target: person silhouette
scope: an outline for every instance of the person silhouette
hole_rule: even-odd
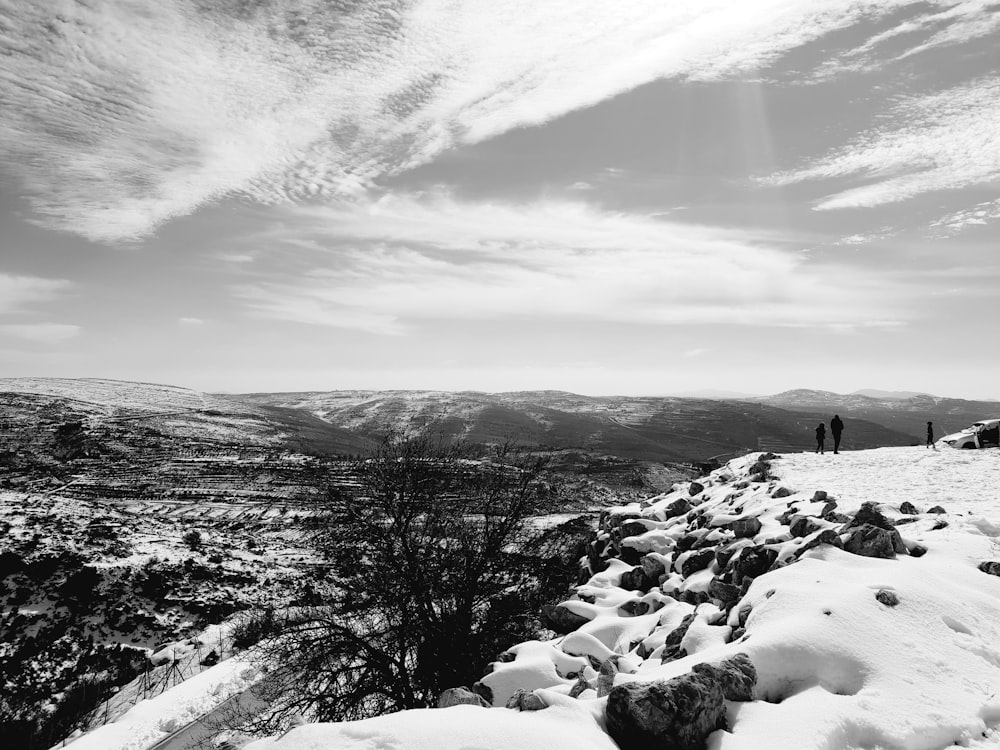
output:
[[[926,441],[926,447],[936,450],[936,447],[934,439],[934,434],[932,422],[928,420],[927,424]]]
[[[841,441],[841,437],[844,427],[843,422],[838,415],[835,415],[830,424],[830,428],[833,436],[834,446],[834,454],[838,454]]]
[[[825,453],[824,447],[826,432],[825,424],[820,422],[815,431],[815,434],[817,442],[816,452],[821,454]]]

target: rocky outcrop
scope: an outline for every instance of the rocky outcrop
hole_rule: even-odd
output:
[[[739,654],[717,665],[700,664],[695,666],[691,673],[665,681],[627,683],[613,688],[609,694],[605,716],[608,732],[622,750],[645,750],[649,748],[668,748],[680,750],[701,750],[710,732],[726,727],[725,700],[751,701],[757,673],[746,654]]]
[[[887,529],[867,523],[854,529],[844,543],[844,549],[853,554],[867,557],[884,558],[894,558],[897,552],[905,553],[905,546],[896,528]]]
[[[471,705],[480,706],[488,708],[492,706],[482,696],[466,687],[448,688],[438,697],[437,708],[445,708],[457,705]]]
[[[561,605],[544,605],[541,613],[543,623],[548,627],[558,633],[567,634],[576,630],[583,624],[589,621],[587,617],[580,615]]]

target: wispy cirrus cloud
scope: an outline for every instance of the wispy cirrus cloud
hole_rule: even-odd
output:
[[[360,209],[357,205],[289,208],[290,222],[254,240],[266,246],[288,242],[288,225],[293,223],[299,236],[292,239],[300,268],[290,269],[285,255],[233,291],[259,315],[280,320],[363,330],[381,334],[401,334],[421,324],[449,319],[644,323],[661,325],[702,324],[849,326],[890,319],[895,314],[884,291],[893,284],[885,279],[859,281],[849,269],[812,267],[795,252],[786,251],[779,237],[666,221],[649,215],[607,212],[584,203],[559,200],[517,204],[459,202],[447,195],[389,196]]]
[[[5,67],[0,82],[0,159],[22,179],[40,222],[97,240],[116,241],[146,235],[160,223],[226,195],[241,195],[264,203],[356,195],[374,180],[425,162],[454,145],[479,141],[519,126],[541,123],[658,78],[717,79],[760,70],[789,50],[836,30],[913,4],[903,0],[705,1],[694,4],[565,0],[403,0],[215,2],[192,0],[77,2],[73,0],[0,1],[0,45]],[[980,33],[977,26],[960,26],[975,4],[962,2],[951,33]],[[938,0],[931,7],[954,8],[955,3]]]
[[[1000,180],[1000,119],[1000,77],[990,77],[934,94],[908,98],[893,106],[885,118],[885,124],[865,132],[844,147],[801,169],[774,175],[766,179],[769,184],[787,185],[806,181],[853,177],[868,183],[836,192],[820,201],[815,207],[820,210],[878,206],[903,201],[928,192],[966,188]]]

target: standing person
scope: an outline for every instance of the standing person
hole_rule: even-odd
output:
[[[826,432],[825,424],[821,422],[815,430],[815,434],[817,442],[816,452],[821,454],[825,452],[824,447]]]
[[[927,421],[926,446],[928,448],[932,448],[936,451],[936,446],[934,440],[934,435],[932,423],[931,421]]]
[[[837,414],[831,421],[830,426],[834,442],[834,454],[838,454],[841,441],[841,437],[843,430],[843,422]]]

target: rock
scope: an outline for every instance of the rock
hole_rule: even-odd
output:
[[[808,516],[800,515],[795,515],[791,520],[789,526],[789,533],[794,537],[805,537],[815,532],[819,528],[814,519]]]
[[[697,615],[691,613],[684,618],[680,623],[666,638],[664,642],[664,647],[661,653],[661,664],[687,655],[685,651],[680,647],[680,644]]]
[[[896,607],[899,603],[899,599],[896,593],[887,589],[881,589],[875,593],[875,597],[879,602],[889,607]]]
[[[547,708],[547,704],[537,695],[532,691],[521,688],[520,687],[506,703],[506,708],[522,711],[535,711]]]
[[[828,493],[822,490],[818,490],[814,492],[812,499],[813,502],[822,502],[828,500]]]
[[[709,566],[714,560],[716,552],[712,549],[703,549],[689,553],[681,564],[680,571],[682,576],[686,577]]]
[[[692,672],[709,675],[720,684],[725,700],[745,702],[754,701],[754,690],[757,680],[757,672],[749,656],[745,653],[740,653],[715,665],[705,663],[694,665]]]
[[[745,548],[731,561],[730,566],[732,574],[732,583],[738,586],[742,585],[745,579],[753,579],[767,571],[777,558],[777,551],[763,546]]]
[[[614,687],[608,696],[605,717],[609,734],[622,750],[639,750],[643,748],[670,748],[674,750],[703,750],[709,733],[726,727],[726,689],[735,695],[744,695],[747,681],[755,682],[755,676],[746,671],[746,665],[740,658],[742,654],[719,665],[697,665],[691,673],[664,681],[628,683]]]
[[[762,525],[760,521],[757,517],[746,517],[737,520],[731,523],[730,527],[737,538],[751,538],[761,531]]]
[[[684,514],[690,511],[692,507],[689,501],[683,497],[669,504],[663,511],[664,520],[676,517]]]
[[[457,705],[471,705],[480,706],[488,708],[493,707],[482,696],[466,687],[462,687],[446,689],[439,697],[437,704],[437,708],[445,708]]]
[[[561,605],[544,605],[541,609],[541,617],[544,625],[557,633],[565,635],[574,631],[586,622],[589,622],[589,618],[578,614]]]
[[[771,496],[778,499],[786,497],[792,495],[793,493],[789,488],[782,486],[778,486],[774,491]]]
[[[948,527],[948,522],[940,518],[931,528],[931,530],[939,530]]]
[[[492,706],[494,697],[492,688],[480,682],[476,682],[472,687],[472,691],[482,697],[486,701],[488,705]]]
[[[515,661],[516,657],[515,653],[508,651],[506,651],[499,654],[496,661],[503,663],[509,663]]]
[[[619,606],[619,611],[629,616],[637,616],[645,614],[650,611],[650,606],[647,602],[636,599],[632,599]]]
[[[619,671],[617,663],[617,655],[613,655],[602,663],[599,672],[596,683],[596,690],[599,698],[607,696],[613,688],[614,684],[614,677]]]
[[[590,684],[582,675],[577,678],[577,682],[571,687],[569,694],[570,698],[578,698],[581,694],[587,690],[592,689]]]
[[[930,508],[927,511],[928,514],[944,514],[948,512],[941,506],[937,505]]]
[[[727,608],[739,600],[740,591],[739,587],[735,585],[727,583],[718,578],[714,578],[711,582],[708,590],[711,597],[718,600],[722,603],[723,609]]]
[[[911,556],[916,557],[921,557],[928,552],[926,547],[918,543],[914,543],[908,546],[908,551]]]
[[[851,520],[850,517],[844,514],[833,511],[823,514],[822,518],[829,522],[843,524],[847,523]]]
[[[899,512],[908,515],[915,515],[920,514],[918,510],[911,502],[907,501],[903,501],[899,507]]]
[[[894,558],[897,550],[896,540],[898,540],[898,546],[903,548],[902,541],[894,527],[888,530],[872,524],[864,524],[854,530],[844,544],[844,549],[850,553],[862,556],[880,558]]]
[[[631,520],[622,524],[620,527],[623,537],[634,536],[639,536],[648,532],[649,528],[644,524],[636,520]]]
[[[978,570],[994,576],[1000,576],[1000,562],[996,561],[984,561],[978,565]]]
[[[621,588],[629,591],[636,590],[644,592],[648,591],[656,585],[656,579],[650,579],[643,567],[638,566],[624,572],[620,577],[619,584]]]
[[[623,544],[618,553],[619,559],[629,565],[637,565],[647,550],[640,550],[628,544]]]
[[[688,490],[690,496],[695,496],[699,494],[704,491],[705,487],[704,485],[696,481],[690,483]]]
[[[650,581],[658,581],[659,577],[666,572],[666,566],[662,560],[651,555],[647,555],[642,558],[641,562],[642,570]]]
[[[871,501],[866,501],[862,505],[851,521],[847,523],[847,528],[853,528],[867,524],[876,526],[883,529],[892,529],[894,525],[878,508],[877,504]]]
[[[719,569],[724,570],[728,565],[732,557],[743,547],[741,547],[730,544],[718,547],[715,551],[715,559]]]
[[[823,544],[828,544],[839,548],[843,548],[843,544],[838,534],[832,529],[825,529],[812,538],[805,542],[795,553],[795,557],[798,558],[807,551]]]

